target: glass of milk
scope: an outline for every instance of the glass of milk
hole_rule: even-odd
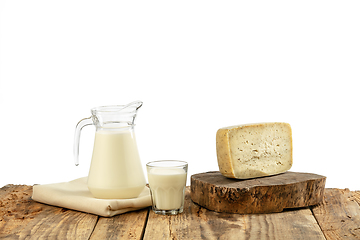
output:
[[[157,161],[149,162],[146,166],[147,168],[148,180],[150,188],[152,200],[152,209],[155,213],[163,215],[175,215],[183,212],[185,191],[187,175],[188,165],[185,161],[164,160],[162,161]]]

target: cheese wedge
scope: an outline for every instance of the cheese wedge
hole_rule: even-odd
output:
[[[219,169],[223,176],[230,178],[243,179],[247,179],[273,175],[285,172],[291,168],[293,162],[292,155],[292,130],[288,123],[273,122],[267,123],[247,124],[222,128],[217,131],[216,138],[216,145],[217,157]]]

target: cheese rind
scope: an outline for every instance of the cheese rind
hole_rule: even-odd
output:
[[[267,123],[246,124],[222,128],[217,131],[216,138],[216,147],[218,164],[220,172],[227,178],[247,179],[273,175],[285,172],[291,168],[293,162],[292,155],[292,131],[289,123],[273,122]]]

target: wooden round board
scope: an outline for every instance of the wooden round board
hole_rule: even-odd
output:
[[[191,176],[191,197],[192,201],[212,211],[221,212],[245,214],[256,213],[267,213],[280,212],[287,208],[297,208],[310,206],[318,204],[323,201],[326,177],[312,173],[288,172],[272,176],[243,180],[226,178],[219,171],[196,174]]]

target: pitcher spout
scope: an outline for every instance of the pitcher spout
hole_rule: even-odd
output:
[[[128,122],[129,125],[135,125],[135,117],[136,119],[138,109],[143,105],[143,102],[141,101],[135,101],[126,105],[120,110],[120,114],[122,114],[122,116],[126,117],[127,115],[131,115],[130,118],[132,119],[131,122]]]
[[[141,101],[135,101],[133,102],[132,102],[126,105],[125,104],[123,109],[128,109],[132,110],[130,109],[135,109],[136,112],[143,104],[143,102]]]

